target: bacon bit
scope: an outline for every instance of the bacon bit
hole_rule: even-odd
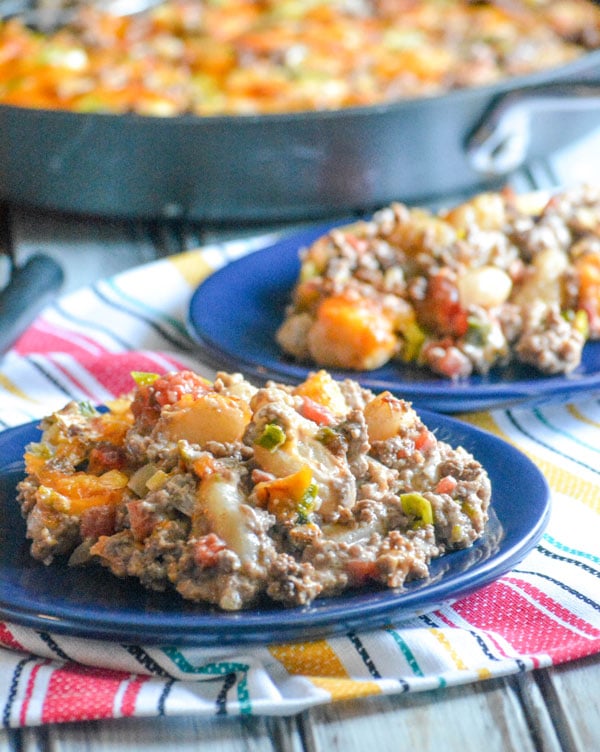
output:
[[[124,448],[110,444],[105,444],[94,447],[91,451],[89,457],[88,472],[95,475],[99,475],[109,470],[117,469],[122,470],[125,466],[127,461]]]
[[[207,392],[210,388],[210,384],[199,375],[191,371],[184,370],[177,372],[168,374],[156,380],[150,387],[158,404],[162,407],[168,404],[174,404],[180,400],[183,396],[188,394],[196,397]]]
[[[312,421],[321,426],[331,426],[335,421],[335,416],[328,408],[320,404],[308,397],[304,396],[302,400],[300,411],[301,415],[307,419]]]
[[[441,494],[452,494],[457,486],[457,480],[452,476],[446,476],[441,478],[437,485],[436,484],[435,492]]]
[[[373,561],[367,561],[359,559],[352,559],[347,562],[345,566],[345,570],[349,577],[350,584],[353,586],[359,586],[363,585],[369,580],[377,579],[378,571],[377,564]]]
[[[138,542],[143,541],[151,535],[158,521],[157,515],[149,509],[148,505],[141,499],[132,501],[127,504],[131,531],[134,538]]]
[[[81,537],[97,539],[101,536],[107,536],[112,535],[115,531],[115,527],[116,511],[114,506],[103,505],[93,507],[84,511],[81,515],[80,522]]]
[[[220,537],[213,533],[210,533],[199,538],[194,545],[194,550],[193,554],[195,563],[200,567],[206,568],[215,566],[218,560],[218,553],[226,548],[226,544]]]

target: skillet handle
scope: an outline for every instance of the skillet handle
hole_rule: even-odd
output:
[[[50,303],[61,287],[64,278],[63,271],[56,261],[43,254],[36,254],[27,260],[25,264],[13,270],[9,283],[0,294],[0,354],[5,353],[25,330],[44,306]]]
[[[598,111],[600,124],[600,83],[564,84],[557,83],[517,90],[506,94],[496,102],[488,112],[482,122],[471,134],[467,140],[466,149],[467,160],[475,171],[488,176],[503,176],[522,166],[526,159],[532,135],[531,122],[533,115],[572,114]]]

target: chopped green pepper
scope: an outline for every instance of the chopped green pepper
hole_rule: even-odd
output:
[[[268,423],[264,428],[262,433],[258,438],[256,442],[258,445],[272,452],[285,443],[286,439],[285,433],[281,426],[275,423]]]
[[[328,426],[320,427],[315,436],[318,441],[326,445],[336,438],[337,438],[338,434],[335,430]]]
[[[574,329],[582,334],[586,340],[589,336],[589,320],[587,312],[582,309],[576,311],[570,310],[563,312],[562,317],[570,323],[571,323]]]
[[[407,514],[416,517],[416,527],[428,524],[433,524],[433,511],[430,502],[423,496],[419,493],[413,492],[401,494],[400,499],[403,511]]]
[[[475,518],[476,513],[476,509],[467,501],[462,501],[461,504],[461,510],[471,519]]]
[[[136,470],[130,477],[127,485],[138,497],[142,497],[148,492],[147,482],[157,471],[156,466],[151,463],[149,463]]]
[[[316,503],[316,499],[318,491],[318,487],[316,483],[311,483],[304,492],[297,506],[297,524],[307,524],[310,513],[314,510]]]
[[[587,339],[589,335],[589,319],[588,315],[586,311],[581,309],[576,312],[574,318],[574,328],[577,330]]]
[[[146,481],[146,485],[149,491],[154,491],[158,490],[163,487],[169,478],[169,475],[164,471],[159,469]]]
[[[401,332],[404,341],[400,355],[402,360],[406,363],[417,360],[426,337],[425,333],[417,323],[413,321],[402,327]]]
[[[78,404],[79,410],[82,415],[86,417],[92,417],[98,414],[98,412],[94,406],[88,401],[80,401]]]
[[[489,338],[491,330],[491,325],[487,322],[481,320],[471,316],[469,316],[467,320],[468,327],[466,335],[466,340],[474,346],[484,346]]]

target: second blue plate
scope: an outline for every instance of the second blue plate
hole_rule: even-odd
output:
[[[298,363],[286,356],[276,343],[275,334],[282,321],[300,268],[299,251],[325,232],[331,226],[320,226],[282,239],[270,247],[250,254],[229,264],[209,277],[197,288],[190,302],[188,325],[189,331],[214,366],[222,369],[241,371],[252,380],[262,383],[267,379],[296,383],[304,380],[315,365]],[[537,404],[568,400],[579,394],[600,395],[600,342],[586,344],[581,365],[570,375],[545,376],[528,367],[517,365],[495,370],[486,376],[474,376],[456,383],[438,377],[419,367],[392,362],[376,370],[367,372],[329,371],[337,378],[350,377],[376,392],[388,390],[420,407],[451,413],[523,404]]]

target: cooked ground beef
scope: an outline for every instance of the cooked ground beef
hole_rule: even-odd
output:
[[[436,214],[396,203],[377,212],[372,219],[330,231],[301,252],[302,269],[276,337],[283,350],[295,359],[320,366],[363,371],[377,369],[391,360],[414,364],[455,380],[518,361],[548,374],[569,373],[579,365],[586,340],[600,337],[600,189],[580,185],[541,202],[529,196],[519,197],[510,192],[481,194],[454,208]]]
[[[400,587],[410,579],[427,577],[430,559],[470,545],[484,533],[492,491],[485,469],[467,452],[436,439],[409,404],[385,392],[378,396],[348,380],[339,383],[320,370],[295,387],[270,382],[259,390],[238,375],[218,374],[214,385],[198,382],[185,372],[158,377],[138,373],[138,389],[102,414],[74,402],[44,420],[41,442],[28,446],[25,457],[27,476],[19,485],[18,495],[33,556],[50,565],[56,557],[69,556],[72,566],[99,562],[117,576],[137,578],[144,587],[157,590],[174,589],[185,599],[213,604],[228,610],[244,609],[265,597],[290,605],[304,605],[319,597],[335,595],[351,587]]]

